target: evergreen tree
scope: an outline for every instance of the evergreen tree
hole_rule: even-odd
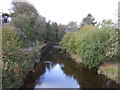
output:
[[[98,22],[93,21],[95,20],[93,16],[89,13],[85,18],[84,17],[81,23],[81,26],[89,25],[93,25],[93,26]]]

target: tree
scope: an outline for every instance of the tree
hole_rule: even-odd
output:
[[[81,26],[83,26],[87,24],[88,25],[94,25],[98,22],[94,22],[94,20],[95,20],[93,16],[89,13],[85,18],[84,17],[81,23]]]
[[[61,25],[61,24],[57,27],[59,28],[58,33],[58,41],[62,41],[61,40],[65,34],[66,33],[65,30],[67,26],[65,25]]]
[[[55,41],[55,32],[51,24],[51,21],[48,21],[46,24],[46,33],[44,37],[45,37],[45,41]]]
[[[36,40],[41,41],[43,41],[43,37],[46,31],[46,21],[44,17],[38,14],[37,10],[35,9],[33,5],[27,2],[13,2],[13,10],[14,12],[10,15],[12,16],[12,20],[13,26],[14,26],[21,31],[22,35],[24,34],[25,37],[26,35],[27,40],[29,40],[31,42],[35,42]]]
[[[13,17],[15,17],[20,14],[25,14],[31,16],[29,15],[37,16],[38,14],[38,13],[34,6],[31,4],[27,2],[13,2],[15,1],[12,2],[13,6],[12,10],[15,12],[10,15]]]
[[[57,41],[58,37],[58,33],[59,29],[58,24],[56,22],[52,22],[52,29],[54,30],[55,34],[55,41]]]
[[[66,29],[65,25],[60,25],[62,24],[59,25],[55,22],[50,23],[52,22],[50,21],[49,20],[46,24],[46,34],[44,35],[45,39],[45,41],[54,41],[52,42],[56,41],[60,41],[64,35],[65,33],[65,27]]]

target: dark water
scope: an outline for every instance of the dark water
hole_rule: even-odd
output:
[[[26,79],[25,78],[24,85],[21,87],[28,88],[117,88],[118,86],[115,82],[107,78],[103,75],[101,75],[97,74],[95,69],[89,69],[85,66],[82,64],[78,64],[71,58],[69,54],[65,53],[60,53],[57,49],[53,49],[49,52],[48,52],[41,62],[37,63],[36,63],[34,72],[31,72]]]

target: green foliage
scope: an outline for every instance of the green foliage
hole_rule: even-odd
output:
[[[66,25],[59,25],[58,29],[59,27],[58,32],[58,38],[57,36],[58,41],[62,41],[61,40],[65,34],[65,31]]]
[[[69,51],[71,51],[75,53],[75,52],[77,48],[75,47],[76,33],[70,32],[68,32],[68,34],[67,32],[61,41],[60,44],[63,44],[65,48]]]
[[[93,16],[89,13],[85,18],[84,17],[82,23],[81,21],[81,26],[90,25],[94,25],[98,22],[94,22],[94,20],[95,20]]]
[[[37,10],[34,7],[34,6],[27,2],[13,2],[13,11],[15,11],[11,14],[12,22],[11,21],[12,26],[6,27],[4,26],[3,30],[2,31],[2,43],[3,49],[2,54],[3,52],[3,57],[2,62],[4,62],[3,72],[3,88],[17,88],[23,84],[23,78],[25,78],[28,71],[33,70],[34,63],[31,62],[35,62],[38,57],[39,51],[41,48],[39,45],[39,42],[44,41],[53,41],[61,40],[64,34],[64,29],[61,24],[61,26],[57,25],[57,23],[53,23],[51,24],[46,22],[44,17],[38,14]],[[24,51],[24,49],[21,50],[21,48],[31,46],[31,45],[36,42],[36,46],[34,50],[30,51]],[[63,28],[60,28],[61,27]]]
[[[16,27],[19,32],[20,35],[25,42],[28,40],[30,42],[35,42],[36,40],[41,41],[43,41],[43,37],[46,32],[46,25],[45,18],[38,14],[36,9],[30,4],[26,2],[17,2],[13,3],[14,6],[13,7],[14,13],[12,13],[12,23],[14,27]],[[24,40],[25,39],[27,40]]]
[[[45,37],[45,41],[53,41],[54,43],[55,39],[55,34],[56,34],[53,27],[50,23],[50,21],[46,23],[46,33],[44,37]]]
[[[3,52],[2,50],[3,54],[3,59],[2,59],[4,63],[3,72],[3,78],[2,76],[3,81],[2,84],[3,88],[17,88],[23,83],[23,79],[27,73],[28,71],[33,69],[33,65],[35,64],[31,64],[31,61],[35,59],[36,59],[37,54],[36,51],[28,52],[21,52],[20,49],[22,44],[23,44],[14,28],[8,27],[4,27],[2,31],[2,44]]]
[[[71,38],[71,36],[74,34],[71,32],[67,33],[66,33],[60,43],[61,44],[63,44],[66,49],[68,48],[69,50],[69,44],[70,46],[69,41]]]
[[[53,42],[57,41],[56,42],[61,40],[63,37],[65,33],[64,31],[65,27],[64,25],[57,25],[57,23],[56,22],[52,22],[52,25],[50,21],[49,20],[46,24],[46,32],[44,36],[42,37],[44,37],[44,41],[49,42],[49,41]]]
[[[106,48],[105,46],[105,42],[108,38],[109,34],[108,36],[108,33],[98,30],[94,31],[86,33],[85,34],[83,38],[82,36],[80,47],[81,47],[81,51],[80,54],[84,63],[85,64],[89,66],[89,68],[94,67],[98,65],[104,60],[105,60],[105,52]]]
[[[41,21],[34,16],[20,15],[17,16],[17,17],[12,20],[13,25],[18,29],[21,36],[22,37],[26,38],[27,40],[35,42],[37,40],[42,41],[43,40],[43,36],[46,31],[45,28],[45,21]]]
[[[5,67],[3,71],[3,83],[2,81],[3,85],[2,83],[3,88],[18,88],[23,84],[23,80],[26,76],[27,74],[30,70],[32,71],[34,67],[33,60],[35,61],[36,57],[37,54],[34,52],[26,52],[28,53],[24,52],[25,53],[21,52],[17,52],[11,55],[4,56],[4,67]]]
[[[109,37],[110,36],[108,40],[106,42],[106,57],[111,60],[113,60],[117,59],[117,58],[119,55],[119,43],[118,45],[119,41],[119,31],[111,20],[103,20],[103,22],[98,26],[100,27],[101,26],[103,27],[99,29],[102,29],[104,32],[104,30],[108,32],[106,33],[109,33]]]
[[[2,13],[2,17],[4,18],[5,16],[9,17],[9,14],[7,13]]]
[[[118,48],[119,50],[118,43],[118,31],[116,29],[114,24],[109,20],[108,21],[104,20],[102,20],[104,21],[100,24],[96,26],[90,25],[86,25],[81,28],[80,29],[78,32],[73,33],[69,33],[65,34],[65,35],[60,43],[64,45],[65,48],[69,51],[79,54],[82,59],[82,60],[84,64],[89,66],[89,68],[91,68],[97,66],[101,63],[105,61],[106,59],[110,60],[110,58],[113,62],[115,56],[118,55]]]
[[[19,41],[19,37],[18,37],[16,32],[15,32],[14,28],[4,27],[2,33],[2,43],[3,53],[8,54],[10,53],[8,52],[13,52],[19,49],[21,47],[19,46],[23,44],[21,43],[23,42]]]
[[[19,32],[19,34],[20,34],[22,38],[27,38],[25,39],[32,40],[33,42],[34,38],[34,35],[33,37],[34,33],[33,27],[30,27],[31,23],[30,18],[28,16],[24,15],[18,15],[12,22],[15,27],[18,28]]]
[[[46,22],[45,18],[43,16],[39,15],[37,11],[33,5],[27,2],[13,2],[13,11],[14,11],[11,15],[12,19],[12,23],[14,27],[16,27],[17,30],[20,35],[22,40],[26,43],[26,42],[32,43],[30,42],[34,43],[38,40],[39,42],[43,41],[48,42],[60,41],[64,34],[64,28],[60,28],[64,25],[59,25],[55,22],[50,23],[50,21],[48,22]]]
[[[32,16],[30,15],[36,15],[34,16],[38,15],[38,13],[36,9],[33,5],[28,2],[14,2],[13,0],[12,5],[13,5],[12,10],[15,12],[11,14],[11,17],[15,17],[21,14],[23,15],[24,14]]]

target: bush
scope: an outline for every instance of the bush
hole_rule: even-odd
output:
[[[83,26],[79,31],[80,32],[71,33],[67,33],[62,40],[61,43],[62,44],[64,45],[66,49],[72,52],[79,54],[82,59],[82,60],[84,64],[89,66],[89,68],[91,68],[99,65],[100,63],[105,61],[106,60],[110,60],[114,61],[115,57],[118,56],[119,56],[118,49],[119,49],[118,40],[119,39],[118,36],[119,36],[118,33],[119,30],[116,30],[116,29],[115,25],[110,21],[112,20],[103,20],[103,22],[102,23],[97,25],[98,26],[87,25]]]
[[[37,54],[34,52],[26,52],[28,53],[24,52],[25,53],[21,52],[17,52],[19,53],[16,53],[10,56],[4,56],[4,65],[3,76],[2,80],[3,79],[2,83],[2,87],[5,88],[18,88],[23,84],[23,80],[26,76],[27,74],[30,70],[32,71],[34,67],[33,60],[35,61],[36,57]]]
[[[68,48],[69,44],[68,44],[70,39],[73,34],[74,33],[66,33],[62,40],[61,40],[60,44],[63,44],[65,48]]]
[[[3,85],[2,83],[3,88],[18,88],[21,84],[22,86],[23,80],[23,79],[28,71],[33,69],[33,65],[35,64],[31,64],[31,61],[35,59],[36,59],[37,53],[36,55],[36,51],[28,52],[20,52],[20,48],[23,43],[21,42],[23,41],[20,41],[19,37],[14,29],[15,28],[8,27],[4,27],[2,31],[2,38],[3,54],[3,59],[2,59],[4,63],[3,72],[3,78],[2,76],[3,82],[2,80]]]
[[[76,33],[71,32],[66,34],[65,35],[61,41],[60,44],[63,44],[65,48],[69,51],[75,52],[76,50],[75,43],[76,35],[75,37]]]
[[[82,37],[80,47],[81,47],[81,51],[80,54],[84,63],[85,64],[89,66],[89,68],[94,67],[98,65],[104,60],[105,60],[105,56],[106,48],[105,41],[108,40],[109,35],[108,34],[108,33],[104,31],[104,32],[99,30],[95,30],[97,31],[89,32],[84,34],[84,37]]]
[[[10,51],[12,53],[17,50],[19,49],[22,44],[22,43],[19,39],[19,37],[18,37],[16,32],[15,32],[14,28],[6,27],[4,27],[2,31],[2,42],[3,54],[10,54]]]
[[[80,32],[77,32],[75,36],[76,36],[75,42],[76,52],[76,53],[80,54],[81,50],[80,46],[82,37],[84,37],[85,33],[91,32],[96,30],[99,29],[95,26],[91,25],[86,25],[82,27],[79,31]]]
[[[113,24],[111,20],[106,20],[108,21],[104,20],[103,21],[101,25],[103,27],[99,28],[104,31],[108,31],[106,32],[109,33],[109,39],[105,42],[106,46],[106,55],[105,55],[108,60],[112,60],[113,61],[117,59],[119,55],[119,50],[118,52],[119,48],[119,43],[118,45],[119,41],[119,30],[115,28],[117,27],[114,25],[114,22]]]

